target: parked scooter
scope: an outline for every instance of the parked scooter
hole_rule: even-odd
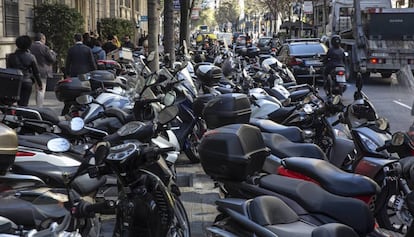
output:
[[[270,195],[279,197],[295,211],[303,220],[316,225],[331,223],[341,223],[349,226],[361,236],[366,236],[374,233],[374,218],[368,206],[363,202],[354,198],[341,197],[330,193],[313,183],[301,180],[275,175],[262,175],[258,174],[262,169],[263,163],[268,154],[268,150],[265,146],[259,129],[249,125],[234,124],[222,127],[205,133],[199,148],[201,163],[205,172],[217,182],[221,190],[226,197],[241,198],[245,198],[249,199],[257,196],[266,195]],[[210,147],[215,147],[214,152]]]
[[[296,213],[285,203],[280,199],[274,196],[265,196],[265,195],[246,200],[244,199],[229,198],[216,201],[217,208],[221,213],[221,218],[217,218],[212,226],[206,228],[214,236],[230,237],[231,236],[251,236],[253,235],[263,237],[286,237],[295,236],[299,237],[324,236],[336,237],[337,236],[358,237],[358,234],[351,228],[345,225],[337,223],[332,223],[319,225],[315,225],[303,221],[300,216]]]

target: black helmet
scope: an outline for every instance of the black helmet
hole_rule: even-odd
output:
[[[338,35],[333,35],[331,38],[331,45],[335,47],[339,47],[341,42],[341,37]]]

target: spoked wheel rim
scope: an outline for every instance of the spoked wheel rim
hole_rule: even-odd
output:
[[[189,220],[183,204],[178,198],[175,201],[173,225],[171,231],[171,237],[189,237],[191,236]]]

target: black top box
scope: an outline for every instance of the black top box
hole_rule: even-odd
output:
[[[0,100],[4,102],[5,101],[12,103],[17,101],[21,98],[20,97],[21,86],[23,78],[23,73],[20,69],[4,68],[0,68]]]
[[[208,128],[211,129],[226,125],[240,123],[249,123],[250,118],[251,114],[251,106],[249,98],[245,94],[237,93],[231,93],[219,95],[209,101],[205,106],[203,112],[203,117],[206,122]]]
[[[265,158],[269,155],[269,151],[265,145],[259,128],[251,125],[243,124],[233,124],[225,126],[206,132],[201,141],[199,148],[200,160],[203,168],[207,175],[208,175],[215,179],[221,179],[235,181],[242,181],[251,175],[261,171]]]

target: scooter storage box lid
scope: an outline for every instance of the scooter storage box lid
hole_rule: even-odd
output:
[[[9,169],[14,162],[17,151],[18,145],[18,141],[16,132],[12,129],[5,125],[0,123],[0,175],[5,175],[5,174]]]
[[[114,73],[111,72],[106,70],[96,70],[91,72],[90,73],[90,81],[92,90],[93,90],[104,87],[106,88],[111,87],[117,86],[118,82],[115,80],[115,76]]]
[[[218,83],[222,77],[222,69],[219,67],[215,66],[212,64],[199,64],[201,65],[196,65],[196,69],[195,73],[197,77],[197,79],[201,81],[204,85],[209,86],[210,86],[214,85]]]
[[[265,159],[269,152],[264,143],[260,130],[255,126],[244,124],[232,124],[209,131],[204,135],[199,146],[200,160],[205,173],[213,178],[237,181],[245,180],[247,177],[257,172],[261,171]]]
[[[57,82],[55,88],[55,93],[56,97],[59,101],[66,102],[74,102],[77,97],[85,94],[86,93],[91,92],[91,85],[89,79],[88,81],[85,75],[80,76],[78,77],[73,77],[64,79]]]
[[[208,128],[211,129],[230,124],[243,123],[249,123],[250,118],[251,114],[251,105],[249,99],[246,94],[236,93],[225,94],[219,95],[209,101],[205,106],[203,113],[203,117],[206,122]]]
[[[202,114],[204,107],[205,109],[206,104],[215,97],[213,94],[204,94],[197,96],[197,97],[194,101],[192,107],[193,105],[193,110],[195,115],[198,117],[202,117],[204,115]]]
[[[23,73],[20,69],[4,68],[0,68],[0,100],[5,103],[12,103],[18,101],[20,97],[21,85],[23,77]]]

